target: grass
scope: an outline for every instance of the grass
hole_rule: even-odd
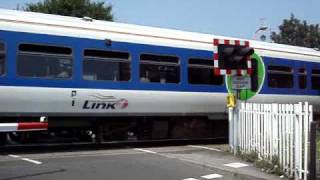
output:
[[[277,156],[273,156],[271,161],[265,158],[259,158],[258,153],[254,151],[253,151],[249,153],[240,153],[239,149],[237,152],[237,155],[244,160],[248,162],[254,163],[256,167],[267,173],[274,174],[281,176],[281,175],[285,175],[285,172],[283,172],[279,162],[279,158]]]

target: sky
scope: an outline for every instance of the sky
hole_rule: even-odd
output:
[[[283,19],[289,18],[292,12],[298,19],[305,20],[309,23],[316,24],[320,24],[320,15],[319,10],[320,4],[320,0],[108,0],[104,2],[113,5],[113,13],[116,21],[126,23],[150,26],[175,29],[204,33],[250,39],[258,38],[263,32],[255,34],[256,30],[262,25],[268,27],[268,31],[264,32],[267,36],[272,31],[278,31],[278,26],[282,23]],[[40,0],[0,0],[0,8],[15,9],[18,3],[22,7],[26,3],[34,3]]]

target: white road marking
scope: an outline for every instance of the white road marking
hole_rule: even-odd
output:
[[[209,179],[222,178],[223,176],[219,174],[208,174],[210,175],[200,176],[205,179]]]
[[[42,162],[27,158],[23,158],[23,157],[16,155],[10,154],[7,156],[14,158],[15,158],[26,161],[39,165],[40,164],[42,164]]]
[[[20,156],[11,154],[10,154],[7,156],[14,158],[20,158]]]
[[[42,164],[42,162],[34,160],[27,158],[21,158],[21,160],[27,161],[38,165]]]
[[[242,163],[236,162],[234,163],[224,164],[224,166],[226,166],[234,168],[239,168],[246,167],[249,165]]]
[[[192,178],[189,178],[185,179],[182,180],[200,180],[198,179]]]
[[[221,150],[215,148],[211,148],[203,146],[187,145],[190,147],[203,149],[215,151],[222,152]]]
[[[144,149],[136,148],[134,150],[140,151],[153,154],[157,154],[157,152],[152,151]]]

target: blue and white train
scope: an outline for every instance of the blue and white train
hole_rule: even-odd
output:
[[[223,76],[214,76],[213,71],[213,38],[236,40],[232,38],[204,34],[102,21],[86,18],[77,18],[1,9],[0,14],[0,111],[1,119],[18,117],[23,118],[43,116],[52,117],[111,117],[186,116],[203,116],[213,119],[226,112],[227,78]],[[250,45],[263,61],[265,74],[261,86],[256,91],[255,95],[247,100],[254,102],[269,102],[290,103],[302,101],[308,101],[317,106],[320,101],[320,52],[314,49],[254,41],[250,41]]]

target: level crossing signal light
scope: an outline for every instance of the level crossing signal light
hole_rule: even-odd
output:
[[[246,74],[251,75],[252,73],[251,55],[254,53],[254,49],[249,46],[249,41],[229,40],[218,39],[214,39],[213,41],[214,61],[214,71],[215,75],[236,75],[241,76]]]
[[[219,67],[220,67],[224,69],[246,69],[249,67],[247,66],[248,56],[250,59],[250,57],[254,52],[253,48],[248,47],[244,46],[232,45],[227,45],[223,44],[218,46],[219,58]]]

